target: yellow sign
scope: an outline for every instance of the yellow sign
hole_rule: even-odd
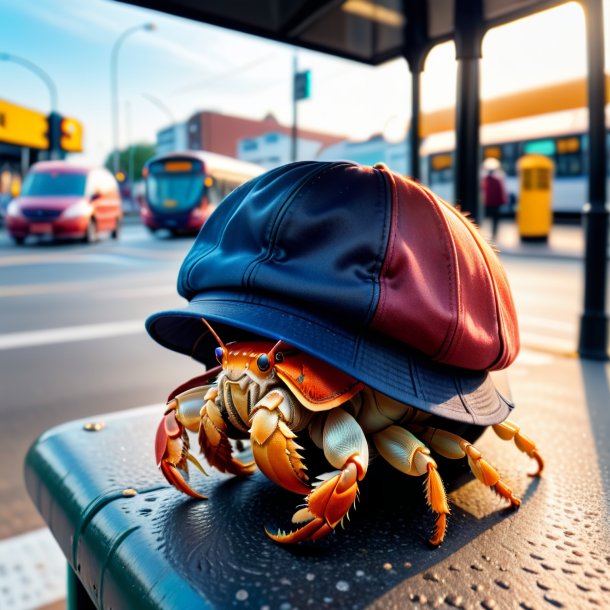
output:
[[[33,148],[44,149],[48,149],[48,129],[47,118],[44,114],[0,100],[0,142]]]
[[[193,168],[193,163],[186,161],[173,161],[171,162],[165,162],[164,167],[165,171],[170,172],[190,172]]]
[[[73,118],[66,117],[62,119],[61,126],[61,131],[60,146],[63,151],[70,152],[82,152],[83,148],[83,127],[81,122]]]

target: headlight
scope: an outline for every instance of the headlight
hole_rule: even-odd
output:
[[[6,215],[9,217],[22,217],[22,215],[18,202],[14,200],[8,204],[6,211]]]
[[[82,200],[77,203],[70,206],[63,212],[62,217],[66,219],[71,218],[86,217],[91,215],[91,206],[86,200]]]

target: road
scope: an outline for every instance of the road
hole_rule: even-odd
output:
[[[16,248],[4,233],[0,231],[0,372],[2,431],[0,470],[0,565],[14,542],[28,532],[42,532],[43,523],[26,494],[22,479],[22,464],[28,447],[43,431],[62,422],[145,405],[158,404],[161,416],[163,399],[178,384],[201,371],[190,359],[157,346],[146,334],[142,323],[150,313],[182,304],[174,288],[178,270],[192,240],[151,237],[140,225],[126,226],[119,242],[104,238],[94,245],[31,243]],[[529,367],[547,363],[552,357],[574,353],[581,305],[582,262],[573,260],[541,259],[505,256],[503,260],[512,286],[520,319],[523,349],[518,361]],[[133,443],[149,443],[152,449],[152,438],[133,438]]]

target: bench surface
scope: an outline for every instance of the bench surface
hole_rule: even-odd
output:
[[[513,418],[537,441],[548,466],[541,480],[526,477],[535,466],[528,458],[488,430],[476,444],[524,502],[518,511],[505,510],[505,503],[471,477],[464,463],[448,470],[447,462],[438,462],[450,493],[451,510],[445,543],[436,550],[426,545],[435,520],[424,503],[421,480],[407,477],[375,462],[361,487],[360,501],[343,528],[322,541],[289,547],[278,545],[266,537],[263,527],[290,529],[290,517],[302,499],[275,486],[258,473],[244,480],[212,472],[209,478],[193,472],[190,482],[210,498],[206,501],[191,500],[168,486],[154,464],[154,436],[163,409],[140,409],[99,417],[105,424],[100,431],[85,430],[86,420],[68,423],[48,431],[32,446],[25,463],[26,484],[31,497],[56,538],[68,562],[98,608],[122,609],[274,608],[380,608],[407,607],[414,602],[442,607],[487,608],[610,607],[610,546],[608,542],[608,390],[601,380],[605,368],[563,359],[547,371],[539,367],[537,373],[547,376],[544,384],[537,375],[516,375],[512,384],[518,407]]]

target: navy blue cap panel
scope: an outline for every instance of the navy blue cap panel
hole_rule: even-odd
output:
[[[264,293],[289,302],[298,308],[309,310],[325,318],[334,317],[360,328],[366,328],[375,312],[379,297],[379,277],[387,246],[391,212],[391,195],[381,174],[374,169],[336,162],[305,182],[294,196],[277,222],[268,257],[252,266],[248,280],[248,288],[255,294]],[[337,199],[342,199],[342,205],[337,205]]]
[[[241,289],[246,286],[249,267],[257,260],[267,255],[274,222],[283,207],[304,180],[318,173],[327,165],[313,162],[300,162],[292,165],[290,173],[278,168],[262,175],[237,188],[223,200],[204,225],[182,265],[178,279],[178,293],[189,300],[195,295],[209,288]]]
[[[374,315],[379,295],[379,276],[387,246],[391,212],[391,196],[381,172],[349,163],[322,163],[300,162],[283,168],[282,172],[269,172],[229,195],[204,226],[183,264],[179,278],[179,293],[188,299],[209,289],[260,291],[311,310],[320,311],[366,326]],[[350,181],[337,179],[336,173],[351,173]],[[342,198],[342,205],[336,205],[337,198]],[[341,241],[341,248],[337,248],[337,240]]]

